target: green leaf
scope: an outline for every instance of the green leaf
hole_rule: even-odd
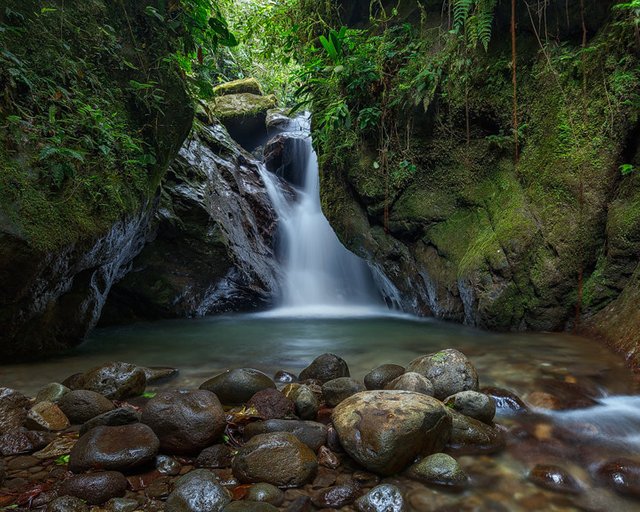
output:
[[[142,394],[142,397],[146,399],[150,399],[155,397],[157,393],[153,392],[146,392]]]
[[[68,453],[67,455],[63,455],[58,457],[54,462],[58,465],[64,465],[69,463],[70,456]]]

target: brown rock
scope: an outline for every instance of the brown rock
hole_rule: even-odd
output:
[[[15,390],[8,388],[0,388],[0,434],[11,433],[23,426],[26,419],[29,402],[25,396]]]
[[[26,422],[27,427],[34,430],[59,431],[63,430],[69,427],[70,423],[68,419],[59,407],[54,403],[46,401],[42,401],[35,404],[28,412]]]
[[[127,487],[127,481],[123,474],[112,471],[81,475],[74,476],[63,482],[60,488],[59,493],[63,495],[73,496],[81,499],[92,505],[98,505],[104,503],[112,498],[121,497],[125,495]]]
[[[258,392],[248,401],[247,406],[255,408],[259,416],[266,420],[273,419],[280,419],[294,415],[294,402],[285,396],[278,390],[271,388],[267,388]]]

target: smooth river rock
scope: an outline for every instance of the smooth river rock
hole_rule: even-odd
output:
[[[112,362],[93,369],[84,374],[82,384],[83,389],[94,391],[99,393],[112,400],[122,400],[134,396],[140,395],[144,392],[146,385],[146,377],[144,369],[129,363],[119,362]]]
[[[284,492],[272,484],[264,483],[259,483],[251,486],[248,491],[246,498],[248,501],[263,502],[268,503],[276,507],[280,506],[284,501]]]
[[[315,452],[323,445],[327,443],[327,426],[319,422],[298,420],[269,420],[265,421],[254,422],[247,425],[244,430],[244,439],[248,440],[257,435],[278,432],[287,432],[294,435]]]
[[[159,449],[159,440],[151,428],[146,425],[139,423],[131,425],[115,426],[102,426],[94,428],[81,437],[71,450],[69,464],[70,470],[76,473],[92,469],[97,469],[123,471],[129,471],[153,464]]]
[[[433,396],[434,392],[433,384],[427,378],[420,374],[415,372],[407,372],[386,384],[384,389],[391,390],[402,390],[415,392],[424,394],[429,396]]]
[[[38,392],[35,399],[35,403],[46,401],[58,403],[62,397],[71,390],[67,387],[58,383],[49,383],[41,388]]]
[[[266,420],[273,419],[279,419],[293,416],[295,408],[293,401],[288,398],[278,390],[271,388],[267,388],[256,393],[247,403],[247,407],[253,407],[261,418]]]
[[[474,391],[462,391],[445,399],[444,403],[449,407],[464,415],[478,420],[488,424],[492,424],[496,411],[496,407],[494,399],[486,394]]]
[[[222,436],[226,424],[224,411],[218,398],[214,393],[204,390],[196,390],[187,392],[172,391],[159,393],[147,403],[142,413],[141,421],[152,429],[160,441],[160,448],[163,453],[181,455],[195,455],[205,448],[211,445]]]
[[[358,512],[405,512],[406,508],[402,494],[399,488],[391,484],[383,484],[375,487],[358,499],[355,503],[355,507]]]
[[[83,424],[80,430],[80,434],[81,436],[93,428],[100,426],[119,426],[131,424],[139,422],[141,417],[140,413],[132,409],[122,407],[124,408],[117,408],[94,417]]]
[[[368,470],[383,475],[390,475],[401,471],[419,455],[428,455],[441,450],[447,442],[451,434],[451,420],[442,403],[432,397],[415,392],[382,390],[361,392],[350,397],[338,405],[333,411],[332,420],[342,445],[347,453]]]
[[[312,420],[316,419],[320,404],[318,398],[308,385],[290,384],[283,389],[283,393],[294,402],[295,413],[303,420]]]
[[[469,478],[460,465],[454,458],[449,455],[442,453],[437,453],[426,457],[414,464],[407,470],[406,475],[412,479],[426,483],[457,489],[462,489],[468,484]]]
[[[423,356],[415,359],[408,365],[407,371],[420,373],[432,382],[434,389],[434,396],[441,400],[458,392],[470,390],[478,391],[478,375],[475,368],[464,354],[454,349],[446,349],[441,351]]]
[[[506,443],[504,431],[496,427],[488,425],[471,417],[465,416],[451,409],[446,410],[452,419],[452,427],[451,436],[448,446],[449,450],[459,454],[485,454],[497,452],[504,448]]]
[[[322,385],[322,394],[327,406],[334,407],[347,398],[357,393],[365,390],[365,386],[356,380],[348,377],[341,377],[328,381]]]
[[[242,405],[252,398],[256,393],[264,389],[275,388],[275,384],[271,378],[259,370],[246,368],[228,370],[217,375],[203,383],[200,387],[201,390],[206,390],[215,393],[220,401],[225,405]]]
[[[563,468],[553,465],[547,465],[539,464],[532,469],[528,476],[528,480],[539,486],[553,491],[571,494],[577,494],[582,492],[582,489],[574,477]]]
[[[233,462],[233,474],[243,483],[256,483],[265,482],[280,487],[299,487],[312,480],[317,470],[318,464],[316,456],[312,450],[291,433],[273,433],[257,435],[238,450]]]
[[[64,395],[57,404],[72,424],[82,424],[97,416],[110,411],[115,408],[114,404],[104,396],[96,392],[88,390],[74,390]]]
[[[125,495],[127,487],[127,481],[123,474],[115,471],[107,471],[81,475],[73,476],[62,483],[59,490],[59,494],[80,498],[90,505],[99,505],[107,501],[112,498],[121,497]]]
[[[336,355],[328,353],[317,357],[309,366],[302,370],[299,376],[299,381],[303,381],[311,379],[316,380],[323,384],[331,380],[343,377],[350,377],[348,365],[343,359]]]
[[[70,423],[68,419],[59,407],[54,402],[43,401],[35,404],[28,412],[25,426],[30,429],[34,430],[61,431],[69,427]]]
[[[167,512],[220,512],[231,500],[228,492],[220,483],[215,474],[208,470],[204,469],[198,469],[186,474],[177,481],[172,492],[167,499],[164,510]]]
[[[405,373],[405,368],[399,365],[393,364],[385,364],[372,369],[364,378],[365,387],[369,390],[382,390],[390,382]]]
[[[29,405],[29,400],[22,394],[10,388],[0,388],[0,434],[10,433],[23,426],[25,420],[27,415],[27,408]]]
[[[599,466],[596,471],[596,478],[613,489],[618,493],[636,498],[640,498],[640,462],[631,459],[623,458],[613,460],[609,461]]]

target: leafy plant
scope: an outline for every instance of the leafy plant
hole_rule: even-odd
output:
[[[637,168],[632,164],[626,163],[621,165],[620,166],[620,171],[622,175],[629,175],[633,173],[637,173],[638,172],[638,168]]]

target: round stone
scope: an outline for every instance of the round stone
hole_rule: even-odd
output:
[[[299,380],[303,381],[311,379],[316,380],[323,384],[328,381],[342,377],[349,377],[350,375],[347,363],[341,358],[333,354],[326,353],[318,357],[306,368],[299,374]]]
[[[127,481],[122,473],[112,471],[73,476],[65,481],[61,484],[59,493],[63,495],[73,496],[79,498],[92,505],[99,505],[107,501],[112,498],[121,497],[125,495],[127,487]]]
[[[319,422],[296,420],[268,420],[264,421],[254,422],[247,425],[244,430],[244,439],[248,440],[257,435],[270,433],[283,432],[288,432],[293,434],[301,441],[315,452],[327,442],[327,426]]]
[[[89,508],[83,500],[79,498],[71,496],[61,496],[50,502],[47,507],[47,512],[88,512]]]
[[[583,491],[574,477],[562,468],[554,465],[543,465],[539,464],[534,467],[529,474],[528,479],[535,484],[546,489],[558,492],[570,494],[577,494]]]
[[[334,407],[336,406],[345,399],[357,393],[365,390],[365,386],[354,379],[347,377],[336,378],[323,384],[322,389],[323,398],[329,407]]]
[[[399,488],[391,484],[383,484],[375,487],[358,499],[355,503],[355,507],[358,512],[405,512],[406,509],[403,497]]]
[[[279,391],[272,388],[267,388],[256,393],[247,403],[247,407],[253,407],[261,418],[268,420],[271,419],[278,419],[293,416],[295,407],[293,402]]]
[[[82,388],[88,390],[94,391],[112,400],[122,400],[129,397],[141,395],[144,391],[146,386],[146,377],[144,369],[128,363],[120,362],[112,362],[93,369],[84,374]]]
[[[68,419],[59,407],[54,402],[43,401],[37,403],[28,411],[25,426],[30,429],[37,430],[56,431],[60,431],[69,427],[70,423]]]
[[[112,402],[102,395],[96,392],[88,390],[75,390],[64,395],[58,403],[60,408],[72,424],[82,424],[103,413],[113,410],[115,407]]]
[[[365,387],[369,390],[380,390],[385,389],[385,386],[390,382],[405,373],[405,368],[399,365],[393,364],[386,364],[379,366],[369,372],[364,378]]]
[[[483,393],[472,391],[463,391],[451,396],[444,400],[445,405],[464,415],[478,420],[488,424],[492,423],[496,410],[495,401],[489,396]]]
[[[228,370],[208,380],[201,385],[199,389],[210,391],[216,394],[220,401],[225,405],[243,405],[254,395],[261,390],[269,388],[275,388],[275,383],[265,374],[258,370],[247,368],[236,369]]]
[[[402,390],[425,394],[432,397],[434,393],[434,388],[431,382],[427,378],[420,374],[415,372],[407,372],[388,383],[385,387],[385,389],[392,390]]]
[[[459,454],[485,454],[498,452],[505,447],[506,441],[503,431],[495,427],[461,414],[448,408],[448,412],[452,420],[452,430],[448,448]]]
[[[315,394],[308,385],[304,385],[295,384],[286,386],[282,393],[294,402],[295,412],[302,420],[315,420],[320,406],[319,401]]]
[[[165,512],[220,512],[231,500],[228,492],[220,483],[215,474],[208,470],[204,469],[197,469],[181,477],[176,483],[173,491],[167,499],[165,506]]]
[[[233,451],[228,446],[221,444],[215,445],[205,449],[199,454],[195,462],[196,467],[207,468],[226,468],[231,467],[233,456]]]
[[[464,354],[454,349],[447,349],[420,357],[411,361],[406,371],[419,373],[431,381],[434,388],[434,396],[440,400],[461,391],[471,390],[478,391],[478,376],[474,367]]]
[[[132,409],[123,407],[112,410],[94,417],[83,424],[80,430],[80,434],[81,436],[93,428],[100,426],[119,426],[137,423],[140,421],[140,413]]]
[[[57,383],[50,383],[41,388],[37,393],[35,401],[36,403],[46,401],[56,403],[58,403],[61,398],[71,390],[64,385]]]
[[[468,483],[469,478],[460,465],[453,457],[443,453],[437,453],[426,457],[411,466],[407,471],[407,476],[411,478],[422,482],[451,488],[460,489],[464,488]]]
[[[250,487],[246,497],[247,500],[259,502],[266,502],[278,507],[284,502],[284,492],[278,488],[271,484],[265,483],[257,483]]]

